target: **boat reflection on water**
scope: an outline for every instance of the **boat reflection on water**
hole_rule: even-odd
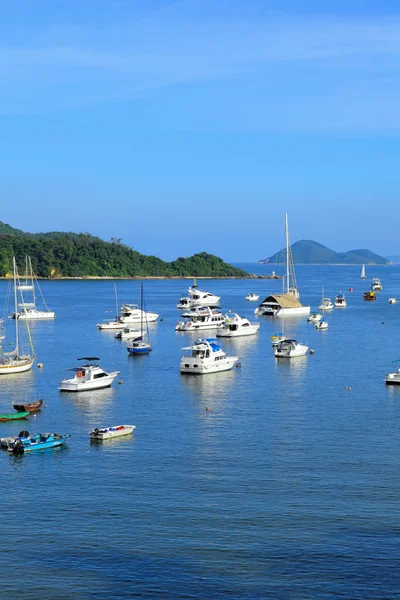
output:
[[[277,372],[279,377],[285,377],[289,374],[291,378],[293,378],[298,381],[301,381],[306,375],[310,358],[308,353],[304,355],[292,358],[285,359],[279,358],[274,358],[275,365],[275,369]]]
[[[259,335],[250,335],[252,336],[234,337],[229,337],[219,338],[218,341],[224,343],[224,349],[227,354],[236,354],[239,358],[239,362],[241,362],[252,352],[259,342],[260,338]]]
[[[104,409],[112,405],[115,401],[117,393],[116,389],[109,387],[104,389],[80,392],[63,392],[60,396],[60,402],[64,402],[78,409],[80,414],[84,414],[93,419],[98,419],[103,413]]]
[[[34,397],[37,392],[35,385],[36,382],[35,377],[35,368],[25,372],[19,373],[17,379],[14,374],[5,374],[0,377],[0,394],[4,393],[8,397],[10,394],[10,390],[13,390],[13,394],[15,393],[28,397]],[[17,389],[13,386],[17,383]]]
[[[125,449],[127,444],[131,445],[135,443],[135,435],[128,435],[126,436],[122,436],[110,438],[102,440],[97,439],[89,437],[90,448],[94,450],[99,452],[103,451],[108,452],[118,453],[120,449]],[[93,425],[92,430],[95,426],[97,425]]]
[[[200,401],[205,402],[201,409],[210,408],[220,408],[224,407],[229,397],[230,388],[235,385],[237,378],[236,374],[237,368],[231,370],[217,373],[212,373],[205,375],[182,376],[180,380],[181,387],[186,395],[189,394],[194,401]]]

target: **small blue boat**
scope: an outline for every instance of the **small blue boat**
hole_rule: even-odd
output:
[[[149,334],[147,318],[147,314],[145,311],[143,296],[143,282],[141,282],[141,299],[140,304],[142,317],[141,318],[140,336],[132,342],[130,346],[126,347],[129,353],[131,355],[145,354],[151,352],[152,348],[150,341]],[[143,312],[146,316],[146,330],[144,333],[143,322]],[[147,338],[145,340],[145,333]]]
[[[58,447],[66,442],[71,434],[44,433],[40,433],[34,436],[31,436],[28,431],[22,431],[13,441],[9,443],[7,448],[8,452],[15,454],[21,454]]]

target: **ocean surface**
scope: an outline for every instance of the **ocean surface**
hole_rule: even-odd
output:
[[[33,433],[52,431],[72,434],[66,447],[17,458],[0,452],[0,481],[2,493],[2,543],[0,549],[1,595],[9,600],[120,599],[124,598],[328,600],[332,599],[400,599],[400,390],[384,384],[384,374],[395,369],[392,361],[400,357],[400,304],[390,305],[387,298],[400,295],[400,266],[367,267],[368,281],[360,281],[360,267],[299,266],[296,270],[301,301],[316,310],[323,289],[333,300],[338,290],[346,293],[348,308],[326,314],[330,329],[318,332],[303,318],[285,319],[284,332],[315,349],[315,354],[279,363],[274,357],[269,338],[282,328],[282,320],[253,316],[257,304],[244,301],[248,292],[258,292],[262,297],[281,290],[280,280],[199,280],[199,286],[221,296],[223,310],[234,310],[262,323],[258,336],[220,342],[226,352],[239,355],[241,367],[226,373],[195,377],[179,375],[181,349],[195,338],[190,334],[173,331],[180,312],[175,308],[189,281],[145,281],[146,308],[161,314],[161,320],[149,327],[154,352],[147,356],[129,357],[124,342],[115,341],[113,333],[97,331],[96,323],[116,314],[113,281],[40,281],[48,306],[57,313],[56,321],[31,324],[37,359],[44,367],[25,374],[0,377],[0,412],[12,412],[11,402],[44,398],[44,408],[26,421],[0,423],[0,436],[15,435],[24,427]],[[120,370],[120,382],[107,390],[75,394],[58,392],[58,383],[80,356],[98,356],[105,370]],[[136,425],[135,436],[93,444],[88,440],[91,428],[127,423]],[[139,281],[117,281],[119,303],[139,301]],[[363,294],[373,276],[381,277],[383,289],[375,302],[363,302]],[[253,273],[270,274],[271,265],[240,265]],[[4,305],[8,283],[0,281],[0,306]]]

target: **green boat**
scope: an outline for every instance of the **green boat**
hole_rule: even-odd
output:
[[[30,414],[28,410],[23,412],[18,412],[10,413],[0,414],[0,422],[2,422],[10,420],[24,419],[25,418]]]

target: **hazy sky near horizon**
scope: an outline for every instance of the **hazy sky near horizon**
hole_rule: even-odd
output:
[[[1,221],[27,231],[86,231],[106,239],[117,237],[141,252],[171,259],[205,250],[232,261],[253,261],[273,254],[282,244],[285,211],[289,213],[291,240],[312,239],[339,251],[364,247],[383,255],[400,254],[400,231],[397,223],[400,183],[400,6],[397,1],[355,0],[139,0],[40,0],[14,0],[1,6],[0,28]]]

